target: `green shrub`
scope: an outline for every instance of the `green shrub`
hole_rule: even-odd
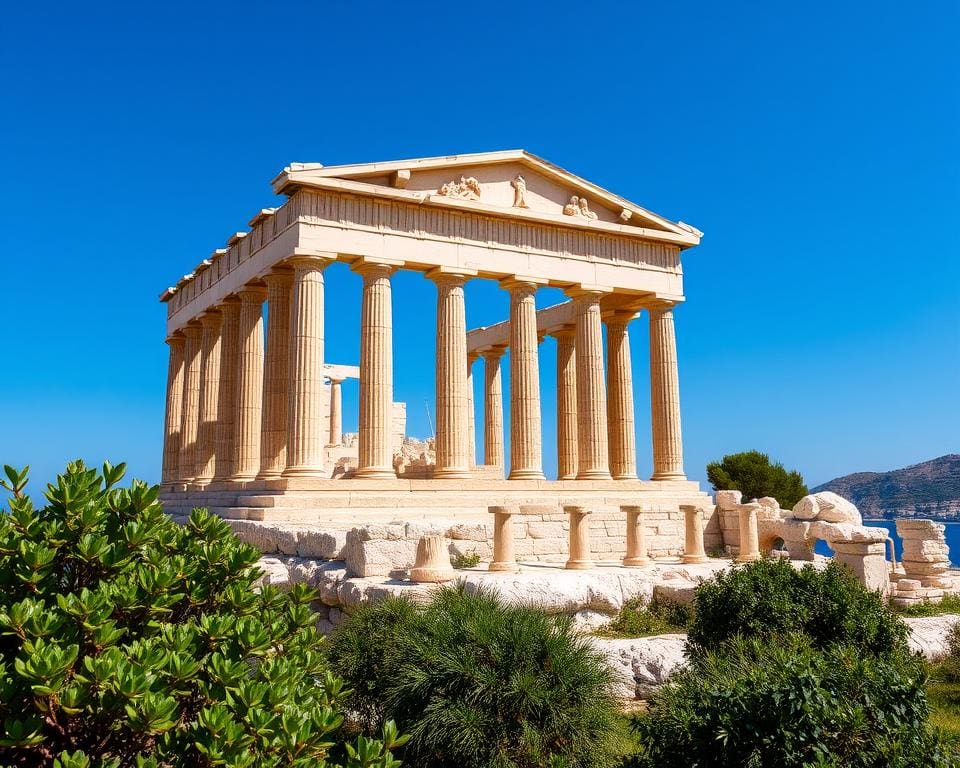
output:
[[[892,606],[894,611],[902,616],[917,617],[922,617],[935,616],[949,614],[960,614],[960,595],[949,593],[944,595],[940,602],[925,602],[907,606]]]
[[[635,724],[643,755],[632,765],[653,768],[709,768],[777,766],[783,768],[913,768],[953,765],[926,725],[928,709],[924,693],[925,673],[919,657],[895,654],[882,657],[863,656],[855,647],[834,645],[822,649],[811,647],[807,638],[784,638],[777,641],[736,640],[725,644],[722,652],[705,654],[653,696],[648,712],[637,717]]]
[[[617,711],[608,691],[609,673],[602,658],[573,630],[568,620],[552,618],[535,609],[506,605],[491,594],[468,595],[462,588],[438,590],[427,605],[416,605],[397,597],[364,606],[333,633],[330,654],[332,665],[354,689],[353,704],[369,727],[377,727],[385,717],[393,717],[403,731],[412,734],[404,757],[417,767],[522,768],[608,766],[615,763]]]
[[[707,465],[707,476],[715,490],[740,490],[746,500],[768,496],[775,497],[784,509],[791,509],[808,491],[801,474],[796,471],[787,471],[780,462],[771,462],[767,454],[754,450],[724,456],[720,462],[713,462]]]
[[[104,464],[103,474],[73,462],[46,492],[47,505],[38,510],[24,493],[26,474],[7,467],[4,485],[12,494],[9,513],[0,517],[0,762],[26,766],[137,768],[332,766],[326,757],[338,753],[346,766],[398,767],[388,748],[402,743],[391,723],[386,729],[387,745],[365,737],[343,745],[343,682],[328,671],[310,604],[316,595],[301,586],[283,594],[268,586],[256,591],[258,551],[237,541],[224,521],[196,509],[185,526],[176,525],[157,504],[158,489],[135,480],[128,489],[115,488],[125,469]]]
[[[456,554],[452,559],[452,564],[455,569],[468,569],[476,567],[481,561],[481,558],[474,548],[466,552]]]
[[[842,564],[833,561],[821,570],[809,565],[799,570],[779,559],[768,559],[727,570],[701,585],[696,592],[694,617],[688,636],[689,649],[695,653],[717,649],[726,641],[736,636],[775,639],[784,635],[798,633],[808,636],[815,647],[823,648],[832,643],[849,644],[866,653],[877,654],[907,651],[907,627],[889,610],[880,594],[868,591]]]
[[[693,609],[691,605],[661,598],[655,597],[648,602],[641,598],[634,598],[626,601],[615,619],[598,630],[597,634],[615,637],[641,637],[661,634],[686,632],[693,618]]]

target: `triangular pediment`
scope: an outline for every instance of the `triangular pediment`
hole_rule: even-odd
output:
[[[275,192],[288,194],[300,187],[328,187],[339,181],[338,187],[362,194],[378,194],[378,189],[394,197],[399,195],[495,211],[551,220],[569,225],[588,227],[597,223],[621,227],[624,232],[661,232],[683,246],[696,245],[702,233],[686,224],[673,222],[523,150],[507,151],[325,167],[318,164],[292,164],[274,179]]]

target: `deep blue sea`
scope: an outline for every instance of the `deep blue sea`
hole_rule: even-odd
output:
[[[950,556],[951,562],[955,567],[960,565],[960,523],[946,522],[945,534],[947,543],[950,549]],[[896,533],[894,521],[878,520],[864,520],[864,525],[874,527],[883,527],[889,530],[895,543],[895,547],[898,563],[901,558],[902,548],[900,539]],[[826,542],[820,540],[816,542],[815,550],[817,554],[826,555],[832,554]]]

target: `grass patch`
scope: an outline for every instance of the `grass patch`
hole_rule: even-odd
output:
[[[949,745],[960,750],[960,663],[950,656],[942,661],[929,665],[929,679],[926,690],[930,711],[930,723],[941,733]]]
[[[945,594],[942,600],[938,603],[924,603],[908,606],[899,606],[892,604],[891,607],[895,612],[902,616],[911,617],[921,617],[934,616],[948,614],[960,614],[960,595],[954,594]]]
[[[597,630],[596,635],[618,638],[629,638],[651,636],[672,633],[685,633],[693,619],[693,606],[655,597],[648,603],[641,598],[627,600],[614,620]]]

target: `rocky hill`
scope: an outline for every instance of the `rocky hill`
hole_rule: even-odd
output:
[[[813,491],[832,491],[854,502],[865,518],[917,517],[950,520],[960,519],[960,454],[950,454],[915,465],[887,472],[862,472],[839,477],[817,487]]]

